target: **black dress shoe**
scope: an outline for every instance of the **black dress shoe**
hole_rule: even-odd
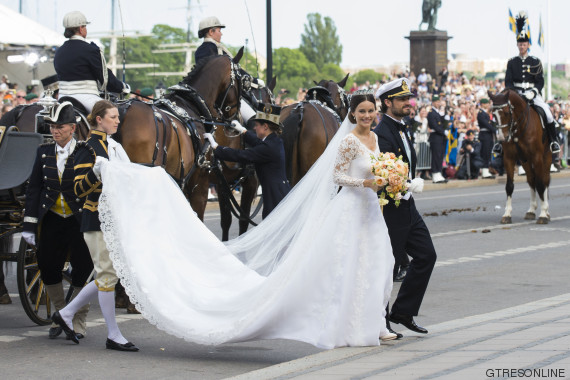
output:
[[[400,314],[391,313],[389,317],[390,322],[396,323],[397,324],[401,324],[410,330],[411,330],[418,333],[427,334],[428,330],[422,327],[417,325],[413,319],[413,317]]]
[[[56,311],[52,316],[52,321],[59,325],[63,330],[66,334],[74,343],[79,344],[79,340],[76,335],[76,334],[65,322],[58,311]]]
[[[106,348],[115,350],[133,352],[139,351],[139,347],[138,349],[133,343],[129,342],[122,344],[116,342],[110,339],[107,339],[106,344]]]
[[[77,338],[78,339],[83,339],[84,337],[84,335],[80,333],[76,333],[75,335]],[[71,336],[66,334],[66,340],[71,340]]]
[[[56,339],[63,331],[63,329],[59,326],[55,327],[51,327],[49,330],[49,339]]]
[[[388,331],[393,334],[397,335],[396,341],[397,340],[398,340],[402,338],[403,338],[403,334],[396,332],[389,327],[388,326]]]
[[[407,266],[405,267],[400,267],[400,269],[398,273],[394,279],[394,282],[402,282],[405,277],[407,273],[408,268]]]

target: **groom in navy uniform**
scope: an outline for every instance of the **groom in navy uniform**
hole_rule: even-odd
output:
[[[283,142],[278,136],[281,132],[279,122],[281,107],[275,105],[260,103],[255,116],[250,119],[254,122],[255,133],[248,131],[236,121],[232,121],[232,127],[237,131],[244,134],[244,141],[253,148],[245,149],[234,149],[224,146],[218,145],[210,133],[205,133],[204,137],[208,139],[214,151],[215,156],[219,159],[232,162],[251,163],[255,164],[255,170],[262,188],[263,208],[262,217],[265,218],[289,192],[290,186],[286,177],[285,164],[285,155]]]
[[[388,228],[395,260],[395,268],[398,268],[406,254],[413,257],[409,267],[391,311],[386,317],[389,330],[389,322],[401,324],[413,331],[420,333],[428,333],[426,329],[416,324],[413,316],[417,316],[436,261],[436,253],[428,229],[416,208],[412,193],[419,193],[423,188],[423,180],[419,178],[414,178],[417,160],[415,152],[408,132],[402,119],[410,114],[411,107],[409,101],[412,94],[409,89],[410,85],[408,79],[404,78],[392,81],[381,86],[376,95],[381,101],[381,111],[384,115],[380,123],[374,130],[378,137],[379,148],[381,152],[391,152],[401,157],[409,166],[410,191],[401,201],[399,207],[390,199],[388,204],[383,207],[383,214]]]

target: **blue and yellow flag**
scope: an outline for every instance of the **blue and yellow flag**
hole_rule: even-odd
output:
[[[539,23],[539,31],[538,40],[538,44],[544,51],[544,36],[542,24],[541,18],[541,14],[540,16]]]
[[[447,137],[446,151],[446,155],[445,160],[448,165],[455,166],[457,165],[458,138],[457,127],[453,124],[457,124],[455,120],[451,127],[449,133]]]
[[[508,12],[509,10],[509,18],[508,16],[509,24],[509,28],[513,33],[517,34],[516,23],[511,11],[509,7]]]
[[[529,47],[532,46],[532,39],[530,27],[530,23],[531,22],[527,21],[527,29],[529,41]]]

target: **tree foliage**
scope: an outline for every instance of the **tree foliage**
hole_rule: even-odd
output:
[[[387,75],[383,73],[379,73],[371,69],[366,69],[358,72],[352,77],[353,81],[359,84],[360,85],[366,83],[367,81],[371,83],[372,84],[376,82],[377,81],[381,81],[385,79],[386,79]]]
[[[309,61],[314,63],[320,71],[326,64],[331,63],[336,65],[340,64],[342,57],[342,46],[336,31],[336,27],[333,20],[329,17],[323,17],[318,13],[311,13],[307,15],[307,22],[304,27],[304,32],[301,36],[301,41],[300,50],[306,56]]]
[[[163,44],[182,43],[186,42],[187,37],[186,30],[162,24],[158,24],[153,27],[152,32],[153,36],[146,36],[135,38],[125,38],[126,63],[151,63],[158,64],[158,67],[152,68],[126,69],[125,78],[130,85],[133,91],[146,87],[154,88],[161,81],[166,87],[177,83],[183,78],[178,76],[160,77],[148,75],[154,72],[175,72],[182,71],[185,63],[185,53],[153,53],[152,51],[158,49],[158,45]],[[122,58],[123,40],[119,39],[117,48],[118,52],[117,62],[121,62]],[[110,43],[110,39],[102,39],[105,51],[108,60]],[[117,69],[117,77],[122,80],[122,69]],[[198,39],[191,37],[195,41]]]

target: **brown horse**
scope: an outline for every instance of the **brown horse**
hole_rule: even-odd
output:
[[[33,104],[19,106],[8,112],[0,118],[0,125],[7,126],[7,127],[15,125],[19,131],[26,132],[37,132],[46,135],[51,135],[49,127],[40,125],[36,126],[36,115],[44,108],[40,105],[35,103]],[[89,133],[89,128],[85,116],[76,110],[76,115],[80,117],[81,121],[77,125],[75,137],[79,140],[86,140]]]
[[[348,100],[343,97],[341,84],[346,84],[346,76],[341,82],[327,81],[321,81],[317,90],[309,89],[306,100],[283,108],[280,115],[280,121],[283,126],[282,138],[285,146],[287,176],[292,186],[299,182],[324,151],[341,124],[341,115],[345,116],[348,112]],[[338,96],[330,97],[334,105],[334,109],[328,106],[326,101],[320,101],[316,96],[331,95],[330,91],[325,88],[331,86]]]
[[[541,202],[540,214],[537,221],[538,224],[547,224],[550,219],[548,207],[548,189],[550,182],[550,170],[552,155],[549,149],[549,143],[539,115],[515,90],[505,89],[501,93],[494,95],[489,91],[488,93],[493,103],[493,109],[498,125],[505,139],[502,143],[504,165],[507,176],[506,190],[507,196],[507,201],[501,223],[506,224],[512,223],[511,213],[512,209],[512,195],[514,188],[514,170],[516,161],[520,160],[526,172],[527,181],[530,187],[531,193],[530,207],[525,216],[528,221],[536,219],[537,202],[536,195],[540,196]]]
[[[350,74],[347,74],[341,81],[335,82],[332,80],[322,80],[318,83],[315,81],[316,86],[308,90],[306,96],[307,100],[313,99],[318,100],[325,104],[330,108],[334,110],[342,121],[347,115],[349,106],[348,97],[344,89],[348,78]]]
[[[225,125],[239,113],[241,86],[238,63],[242,55],[243,47],[233,59],[223,55],[202,60],[178,85],[170,88],[172,92],[151,104],[140,102],[132,102],[128,107],[116,138],[124,147],[132,162],[140,163],[152,166],[162,166],[182,187],[193,209],[202,221],[207,201],[210,151],[209,145],[204,143],[203,135],[206,131],[211,132],[215,125]]]
[[[218,198],[220,214],[220,222],[222,230],[222,241],[227,241],[229,238],[229,232],[232,222],[232,205],[229,196],[226,192],[234,189],[237,185],[241,186],[241,197],[239,206],[239,210],[235,210],[239,215],[239,233],[240,235],[246,232],[249,226],[249,219],[251,210],[251,206],[257,193],[258,182],[253,165],[245,165],[238,163],[223,161],[221,162],[222,172],[226,183],[232,187],[228,189],[222,189],[217,176],[212,173],[210,175],[210,182],[218,184]],[[275,76],[267,86],[261,86],[256,84],[255,78],[250,88],[242,93],[242,98],[255,110],[259,102],[266,103],[275,103],[272,91],[275,87],[276,79]],[[237,134],[230,128],[217,128],[214,135],[216,140],[220,145],[227,146],[234,149],[245,149],[243,136]]]

